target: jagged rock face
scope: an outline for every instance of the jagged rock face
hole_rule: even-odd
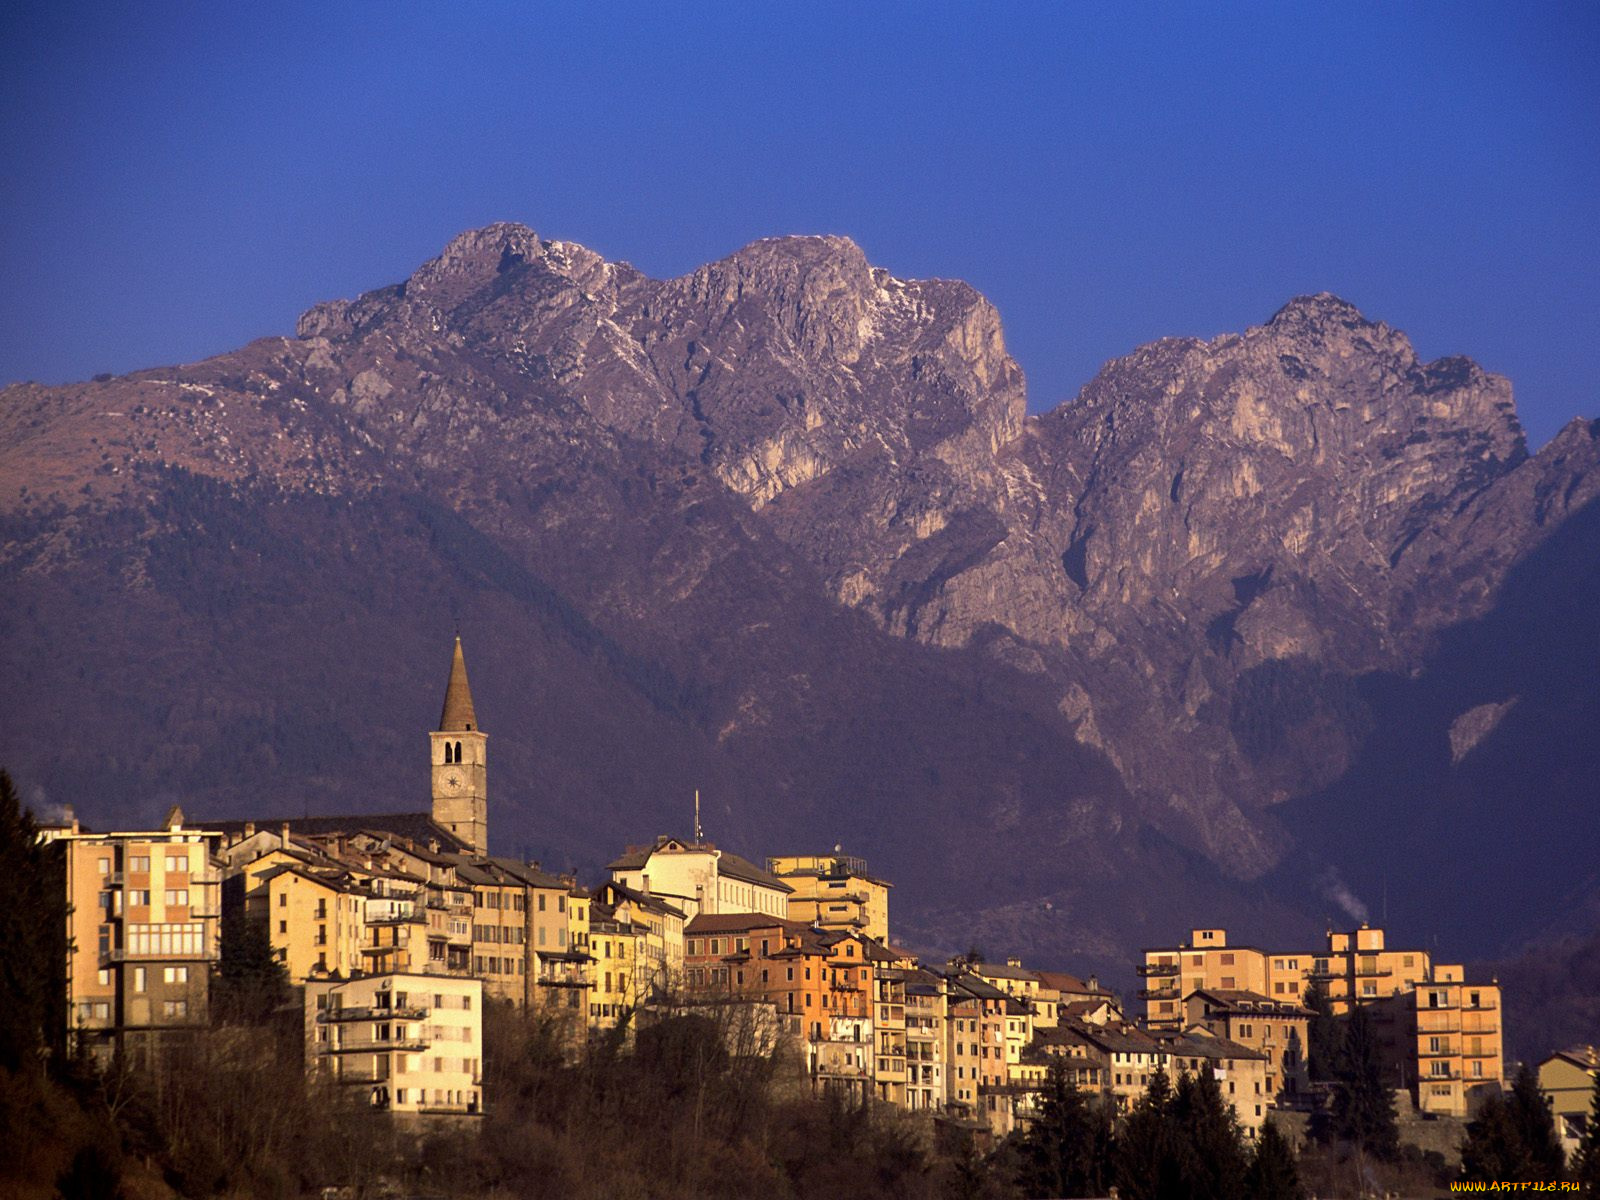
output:
[[[1033,418],[994,309],[964,283],[896,280],[841,237],[774,238],[665,282],[519,225],[467,232],[402,284],[308,310],[294,339],[268,339],[208,362],[64,388],[14,387],[0,394],[6,574],[28,614],[10,617],[19,668],[66,696],[74,681],[36,665],[25,648],[73,643],[62,621],[141,612],[144,641],[226,625],[245,662],[274,654],[258,630],[292,602],[323,623],[382,622],[424,604],[542,630],[511,639],[551,677],[506,698],[529,723],[583,731],[522,768],[551,775],[572,813],[525,805],[516,820],[596,856],[659,830],[634,828],[653,763],[683,792],[715,778],[735,800],[726,816],[751,838],[841,838],[905,871],[970,873],[974,853],[1009,882],[993,897],[997,936],[1063,940],[1017,912],[1047,895],[1088,946],[1107,950],[1146,920],[1171,937],[1167,913],[1084,911],[1083,896],[1132,894],[1156,863],[1192,874],[1187,895],[1229,904],[1226,881],[1262,878],[1295,849],[1272,806],[1333,784],[1361,749],[1372,716],[1354,681],[1364,673],[1417,671],[1441,630],[1490,610],[1503,579],[1600,492],[1600,424],[1576,423],[1529,459],[1506,381],[1461,358],[1421,364],[1404,336],[1327,294],[1295,299],[1263,326],[1210,341],[1164,340],[1110,363],[1073,401]],[[153,758],[121,739],[118,786],[137,792],[181,759],[188,788],[245,806],[207,749],[242,739],[196,695],[165,710],[156,724],[182,748]],[[53,786],[96,778],[36,754],[26,717],[0,750]],[[334,768],[272,743],[284,785],[329,787]],[[600,731],[641,740],[636,760],[593,766]],[[84,720],[138,724],[133,689]],[[193,687],[165,659],[143,665],[158,687]],[[349,653],[338,632],[316,629],[306,652]],[[320,575],[294,571],[296,521]],[[360,747],[359,721],[344,713],[339,737]],[[578,817],[599,812],[619,827],[595,832]],[[242,676],[219,688],[244,696],[261,685]]]

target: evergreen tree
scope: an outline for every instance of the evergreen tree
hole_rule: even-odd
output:
[[[1529,1168],[1529,1163],[1523,1149],[1518,1131],[1505,1099],[1494,1095],[1484,1103],[1476,1117],[1469,1123],[1462,1147],[1462,1177],[1467,1180],[1486,1181],[1512,1181],[1526,1179]]]
[[[1381,1053],[1373,1021],[1365,1006],[1356,1003],[1345,1025],[1341,1069],[1336,1078],[1337,1089],[1333,1100],[1330,1129],[1333,1136],[1360,1146],[1367,1152],[1383,1160],[1392,1160],[1398,1152],[1398,1127],[1393,1095],[1384,1077]]]
[[[1600,1072],[1596,1072],[1587,1127],[1573,1158],[1572,1169],[1573,1178],[1588,1191],[1600,1193]]]
[[[1303,1005],[1312,1012],[1308,1027],[1308,1068],[1312,1081],[1324,1081],[1337,1079],[1343,1066],[1344,1033],[1340,1023],[1333,1013],[1330,1000],[1321,985],[1313,981],[1307,988],[1303,996]]]
[[[1533,1173],[1530,1179],[1546,1181],[1561,1179],[1565,1173],[1565,1154],[1561,1147],[1550,1106],[1540,1089],[1535,1071],[1524,1063],[1514,1080],[1508,1107]]]
[[[67,896],[59,848],[38,842],[38,828],[30,811],[24,811],[10,776],[0,769],[0,949],[0,1067],[14,1072],[29,1064],[40,1064],[47,1055],[63,1056],[67,1026],[65,999]]]
[[[1263,1126],[1245,1181],[1244,1195],[1249,1200],[1304,1200],[1306,1194],[1300,1181],[1297,1160],[1287,1139],[1280,1133],[1276,1124],[1269,1119]]]
[[[1100,1105],[1091,1105],[1069,1079],[1061,1063],[1052,1063],[1036,1119],[1018,1141],[1017,1185],[1029,1196],[1075,1197],[1103,1195],[1109,1178],[1109,1119]]]
[[[270,934],[265,923],[249,919],[236,907],[226,912],[221,923],[219,965],[212,1006],[219,1019],[259,1024],[289,1000],[290,992],[287,971],[271,945]]]
[[[1468,1180],[1534,1182],[1559,1180],[1565,1175],[1565,1158],[1555,1131],[1553,1118],[1532,1070],[1524,1064],[1514,1081],[1509,1097],[1490,1097],[1469,1127],[1462,1151],[1462,1174]]]
[[[1125,1200],[1171,1200],[1188,1195],[1173,1109],[1174,1099],[1171,1087],[1164,1073],[1156,1073],[1143,1096],[1129,1113],[1118,1141],[1114,1158],[1118,1193]]]
[[[1197,1075],[1184,1075],[1180,1080],[1172,1107],[1177,1138],[1181,1148],[1179,1157],[1185,1168],[1187,1189],[1185,1194],[1195,1200],[1236,1200],[1242,1193],[1248,1165],[1242,1134],[1232,1107],[1223,1097],[1214,1073],[1208,1067]]]

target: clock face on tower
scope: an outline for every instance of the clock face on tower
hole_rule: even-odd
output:
[[[457,789],[460,785],[459,776],[452,774],[446,777],[445,783],[448,788],[452,789]]]

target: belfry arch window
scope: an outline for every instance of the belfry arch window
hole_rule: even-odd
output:
[[[448,765],[454,762],[452,743],[446,742],[444,745],[444,763]]]
[[[462,762],[462,742],[455,742],[454,753],[455,757],[454,760],[457,764]]]

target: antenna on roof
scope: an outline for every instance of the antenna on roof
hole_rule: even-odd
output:
[[[694,840],[698,845],[703,839],[700,816],[700,796],[699,789],[695,789],[694,794]]]

